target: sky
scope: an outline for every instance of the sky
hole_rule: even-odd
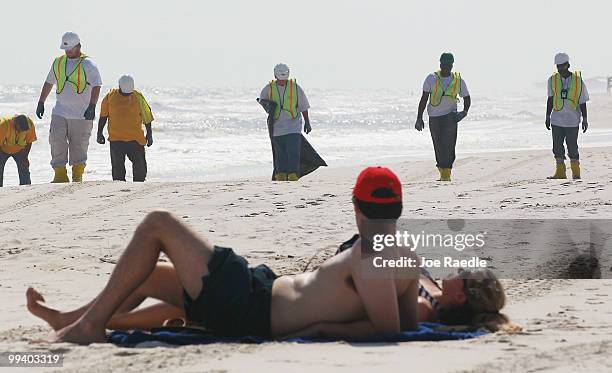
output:
[[[279,62],[288,63],[292,73],[304,87],[329,88],[394,88],[419,93],[426,75],[437,69],[439,55],[446,50],[455,54],[455,70],[461,72],[472,91],[502,92],[527,90],[546,80],[552,71],[554,54],[560,50],[569,53],[573,67],[582,71],[585,77],[612,75],[612,51],[604,37],[610,34],[612,2],[600,0],[567,1],[529,0],[502,1],[494,0],[419,1],[405,0],[313,0],[303,1],[201,0],[147,1],[131,0],[80,1],[62,0],[46,1],[21,0],[2,2],[3,31],[0,35],[4,49],[0,84],[42,84],[54,58],[63,52],[58,48],[64,31],[74,31],[80,35],[84,51],[98,64],[105,85],[115,85],[119,76],[124,73],[133,74],[137,85],[152,86],[225,87],[261,87],[273,77],[273,66]]]

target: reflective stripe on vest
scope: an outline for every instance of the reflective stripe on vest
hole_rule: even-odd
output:
[[[283,100],[280,99],[280,92],[276,81],[274,80],[270,82],[269,99],[273,101],[277,104],[274,113],[274,119],[276,120],[280,117],[281,109],[289,113],[292,119],[295,119],[298,115],[298,93],[296,80],[292,79],[287,81],[284,92]]]
[[[27,146],[26,137],[28,131],[23,131],[18,134],[15,128],[15,121],[14,123],[15,118],[13,118],[3,122],[2,124],[7,126],[8,130],[7,133],[7,137],[4,142],[3,145],[24,147]],[[28,124],[28,125],[30,129],[30,125]]]
[[[553,109],[560,112],[563,108],[566,100],[569,101],[573,110],[577,110],[582,92],[582,83],[580,70],[572,73],[567,89],[566,87],[567,95],[565,99],[562,97],[563,85],[560,73],[555,73],[551,78],[551,86],[553,94]]]
[[[452,78],[448,87],[444,91],[442,85],[442,78],[439,71],[434,73],[436,79],[436,83],[431,93],[430,91],[430,104],[435,107],[440,104],[443,96],[447,96],[456,101],[458,101],[458,94],[461,88],[461,77],[459,72],[453,72],[451,75]]]
[[[60,94],[64,89],[66,82],[70,83],[75,92],[79,94],[85,91],[87,84],[87,79],[85,71],[82,65],[82,61],[88,57],[82,53],[72,71],[69,75],[66,70],[67,66],[67,56],[63,55],[55,59],[53,65],[53,69],[57,84],[56,94]]]

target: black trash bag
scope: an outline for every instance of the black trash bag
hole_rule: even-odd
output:
[[[311,173],[320,167],[327,167],[326,163],[319,155],[316,151],[302,134],[301,137],[300,162],[300,178]],[[257,101],[264,109],[268,115],[267,122],[269,136],[271,143],[273,161],[273,165],[275,165],[275,150],[272,141],[273,135],[274,113],[277,104],[274,101],[258,98]],[[272,180],[274,180],[274,176],[277,170],[273,169]]]

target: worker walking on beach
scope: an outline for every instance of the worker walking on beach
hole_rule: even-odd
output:
[[[569,156],[573,179],[581,179],[578,146],[577,142],[580,122],[582,117],[582,129],[584,134],[588,130],[587,109],[587,103],[589,99],[588,91],[579,71],[570,72],[569,56],[565,53],[557,53],[554,61],[558,71],[551,76],[548,81],[548,95],[545,124],[548,130],[552,129],[553,151],[556,162],[556,172],[548,179],[566,179],[565,151],[564,142],[567,146],[567,155]]]
[[[56,104],[53,109],[50,126],[49,139],[51,151],[51,164],[55,173],[53,183],[69,182],[66,167],[68,163],[72,166],[72,181],[77,182],[82,181],[87,159],[88,146],[95,116],[95,109],[99,97],[102,81],[97,67],[91,58],[81,52],[81,43],[78,35],[72,32],[68,32],[63,35],[60,48],[64,50],[65,54],[56,58],[53,63],[41,91],[36,113],[39,119],[43,117],[45,110],[44,104],[52,88],[56,84]]]
[[[0,118],[0,187],[3,187],[3,177],[5,164],[9,158],[13,158],[16,162],[19,178],[20,185],[27,185],[31,184],[28,156],[33,142],[37,139],[33,121],[25,115],[17,115],[12,117]]]
[[[260,99],[275,101],[276,105],[273,115],[272,136],[272,142],[275,173],[273,178],[277,181],[297,181],[300,177],[300,155],[302,132],[302,116],[304,120],[303,130],[306,134],[310,133],[311,127],[308,114],[309,102],[303,90],[297,83],[295,79],[289,79],[290,70],[288,66],[282,63],[275,66],[274,71],[275,80],[270,81],[263,89],[260,95]]]
[[[422,131],[424,127],[423,114],[426,107],[429,118],[429,126],[434,148],[437,166],[440,176],[439,181],[450,181],[452,167],[456,157],[455,150],[457,135],[457,123],[467,116],[471,103],[471,99],[465,81],[458,72],[452,72],[455,57],[450,53],[443,53],[440,58],[440,70],[427,76],[424,83],[422,96],[419,104],[415,127],[418,131]],[[458,113],[457,104],[459,96],[463,98],[463,111]]]
[[[103,132],[104,127],[108,120],[108,129],[113,180],[125,181],[126,172],[125,165],[126,155],[132,163],[133,175],[133,182],[144,182],[147,174],[147,166],[145,154],[145,146],[150,147],[153,143],[151,123],[154,119],[149,105],[143,95],[138,91],[134,89],[134,79],[128,75],[122,75],[119,80],[119,89],[113,89],[105,96],[102,102],[97,134],[97,141],[100,145],[105,143],[105,138]],[[146,129],[146,137],[143,131],[143,123]]]

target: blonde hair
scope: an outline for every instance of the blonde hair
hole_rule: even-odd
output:
[[[462,324],[468,324],[476,328],[484,328],[493,332],[501,331],[508,332],[516,332],[521,331],[521,327],[511,322],[507,316],[499,312],[506,305],[506,297],[502,283],[500,281],[491,270],[487,269],[469,273],[471,274],[465,283],[467,285],[464,291],[467,298],[465,303],[461,306],[450,308],[441,312],[440,317],[441,322],[453,325]]]

